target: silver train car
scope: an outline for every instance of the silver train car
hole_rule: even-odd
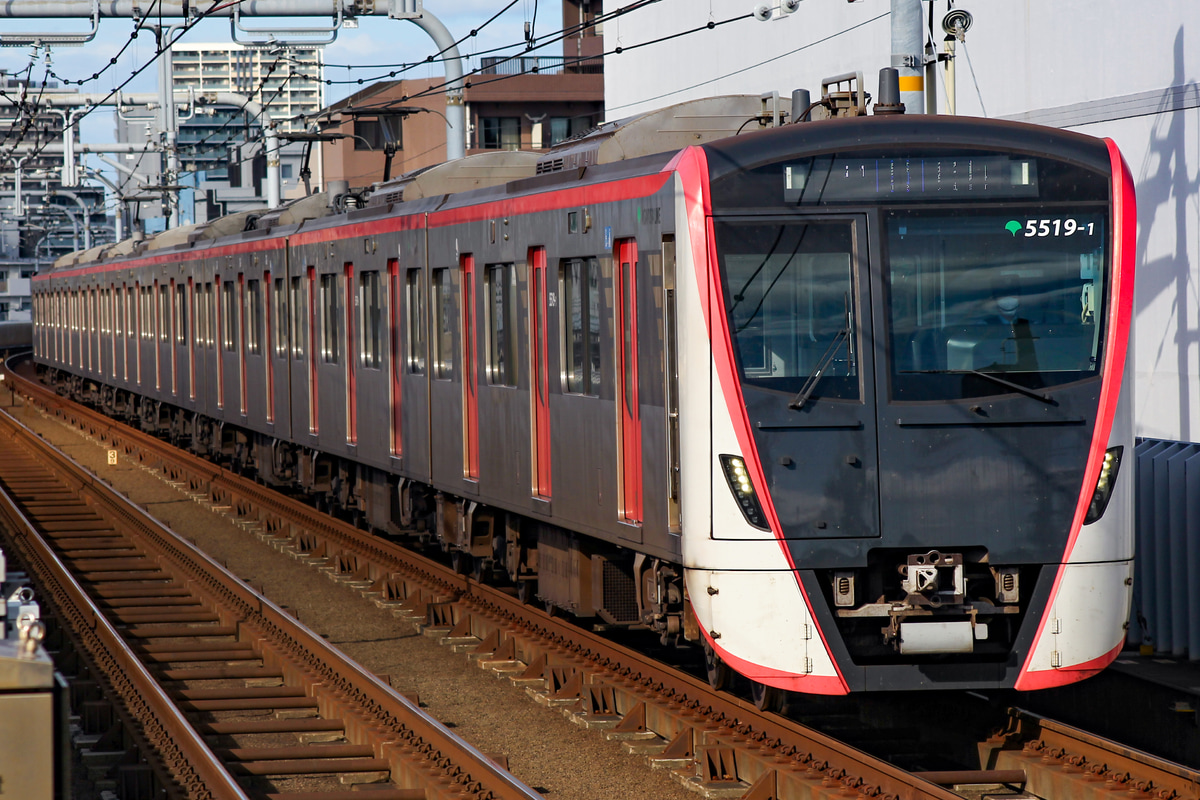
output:
[[[1133,295],[1135,210],[1131,176],[1113,142],[1019,123],[935,116],[848,116],[776,126],[757,96],[698,100],[603,127],[549,151],[478,154],[353,193],[313,195],[261,213],[236,215],[67,256],[35,279],[35,357],[47,380],[68,394],[270,484],[305,492],[319,505],[381,533],[417,535],[451,553],[466,574],[514,582],[524,597],[614,626],[641,626],[702,645],[713,684],[743,673],[763,703],[780,690],[828,694],[901,689],[1055,686],[1095,674],[1118,654],[1128,613],[1133,556],[1130,371],[1125,369]]]

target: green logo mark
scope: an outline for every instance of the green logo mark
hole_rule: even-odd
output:
[[[1010,220],[1005,226],[1006,230],[1015,237],[1016,233],[1024,227],[1021,222],[1014,220]]]

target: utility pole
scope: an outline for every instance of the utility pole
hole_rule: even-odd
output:
[[[173,50],[170,46],[172,35],[179,26],[166,28],[159,26],[155,31],[159,54],[159,80],[158,85],[159,107],[159,126],[165,157],[165,161],[160,181],[164,186],[162,197],[167,210],[168,230],[179,226],[179,202],[178,189],[173,190],[166,187],[175,187],[178,183],[179,170],[178,141],[178,122],[174,100],[173,79]]]
[[[892,48],[891,65],[899,71],[900,98],[907,114],[925,113],[925,89],[924,85],[925,63],[922,0],[891,0],[891,44]]]

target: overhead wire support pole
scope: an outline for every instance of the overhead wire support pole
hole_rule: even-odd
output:
[[[925,58],[922,0],[891,0],[891,66],[899,70],[900,99],[907,114],[925,113],[925,92],[924,88]]]
[[[264,148],[267,159],[267,205],[273,209],[281,203],[282,187],[277,124],[264,105],[242,95],[223,92],[206,92],[194,95],[185,89],[171,92],[172,101],[193,101],[199,104],[235,106],[257,118],[264,135]],[[49,93],[42,96],[40,103],[52,107],[75,106],[111,106],[132,105],[152,107],[161,107],[162,99],[160,95],[147,93],[106,95],[97,94]],[[162,146],[149,146],[142,144],[125,143],[106,145],[76,145],[72,151],[77,153],[108,152],[120,153],[158,151]],[[63,145],[14,144],[4,147],[2,153],[63,153],[68,149]],[[12,99],[0,97],[0,106],[18,104]]]

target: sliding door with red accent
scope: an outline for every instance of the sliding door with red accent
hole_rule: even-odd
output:
[[[402,329],[400,314],[403,298],[398,259],[392,258],[387,260],[388,290],[388,316],[386,329],[389,333],[391,379],[390,383],[391,435],[391,455],[398,458],[403,457],[402,398],[401,376],[404,368],[402,341]]]
[[[308,311],[307,324],[309,337],[308,358],[308,387],[309,391],[308,426],[310,434],[317,435],[319,431],[318,387],[316,362],[318,321],[316,314],[316,268],[310,265],[307,269],[306,296]]]
[[[462,309],[463,417],[463,465],[464,477],[471,480],[478,480],[479,476],[478,388],[478,375],[475,312],[475,267],[473,255],[468,254],[460,256],[460,269]]]
[[[244,273],[238,273],[237,280],[237,288],[238,294],[236,312],[236,327],[237,369],[239,393],[240,414],[245,417],[248,413],[248,398],[246,356],[247,346],[247,297],[245,277]]]
[[[548,407],[549,379],[547,313],[546,253],[543,247],[530,248],[528,260],[530,266],[531,284],[530,312],[531,364],[531,386],[533,489],[535,496],[549,498],[551,494],[550,416]]]
[[[343,270],[343,290],[345,315],[346,359],[345,385],[346,389],[345,405],[346,411],[346,443],[352,445],[357,444],[357,383],[356,362],[358,358],[358,342],[356,338],[354,314],[355,305],[354,264],[346,261]]]
[[[263,349],[264,355],[266,390],[266,405],[265,414],[267,423],[272,425],[275,421],[275,409],[274,361],[277,349],[274,309],[274,305],[277,301],[273,292],[271,271],[265,271],[262,278],[262,283],[264,294],[263,312],[265,317],[265,330],[268,336],[268,340]]]
[[[616,285],[617,361],[618,439],[620,478],[620,516],[626,522],[636,524],[642,522],[642,453],[638,382],[637,294],[636,287],[637,245],[633,239],[617,241],[614,249],[616,257],[615,281]]]

